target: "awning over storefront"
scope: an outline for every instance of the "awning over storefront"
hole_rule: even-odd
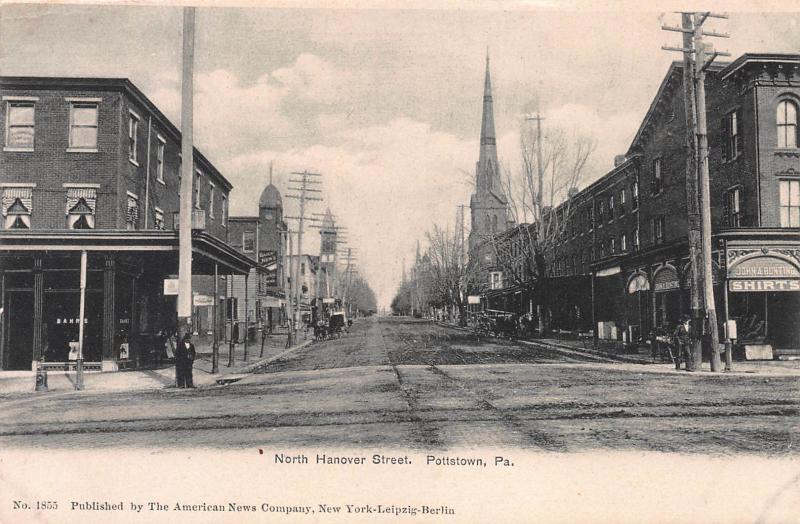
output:
[[[172,253],[177,264],[178,248],[178,231],[81,230],[65,230],[12,230],[0,231],[0,252],[20,253],[43,252],[125,252]],[[200,256],[193,257],[193,273],[209,275],[214,274],[214,262],[218,263],[220,274],[247,274],[251,268],[256,266],[256,262],[237,251],[227,244],[206,232],[193,232],[193,253]]]

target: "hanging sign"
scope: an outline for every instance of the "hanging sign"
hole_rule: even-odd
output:
[[[178,295],[178,279],[164,279],[163,290],[163,294],[166,296],[174,295]]]

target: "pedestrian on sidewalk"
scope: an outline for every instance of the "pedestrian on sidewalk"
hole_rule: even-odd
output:
[[[182,351],[185,353],[183,367],[183,371],[184,387],[189,388],[195,388],[193,381],[193,364],[196,357],[196,351],[195,347],[191,341],[191,333],[187,332],[184,336],[181,346]]]
[[[182,340],[176,344],[174,352],[176,383],[176,388],[186,388],[186,377],[185,373],[186,367],[186,363],[188,356],[188,349],[184,344]]]

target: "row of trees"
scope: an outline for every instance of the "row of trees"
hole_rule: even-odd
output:
[[[344,291],[348,308],[352,311],[357,311],[360,315],[365,316],[371,315],[377,313],[377,300],[374,292],[367,281],[356,272],[348,280],[344,286]]]
[[[427,249],[423,256],[418,256],[408,278],[404,279],[392,304],[395,314],[425,313],[437,309],[445,311],[465,324],[468,295],[482,292],[489,286],[488,269],[503,272],[503,286],[515,285],[528,292],[536,302],[540,331],[546,330],[547,309],[550,303],[548,279],[550,263],[574,211],[571,197],[586,178],[597,141],[582,134],[553,128],[546,134],[541,133],[541,126],[531,129],[527,127],[520,133],[520,158],[517,167],[502,166],[501,175],[502,186],[507,198],[509,218],[513,225],[509,230],[482,238],[481,250],[491,252],[491,268],[475,253],[466,253],[463,239],[467,234],[458,225],[453,229],[435,224],[425,235]]]

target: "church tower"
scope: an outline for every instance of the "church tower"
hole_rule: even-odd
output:
[[[503,231],[506,227],[507,215],[507,200],[502,187],[500,171],[497,154],[489,60],[487,52],[482,115],[479,157],[476,167],[475,189],[470,201],[471,215],[471,228],[469,236],[469,247],[471,252],[483,241],[495,233]]]

